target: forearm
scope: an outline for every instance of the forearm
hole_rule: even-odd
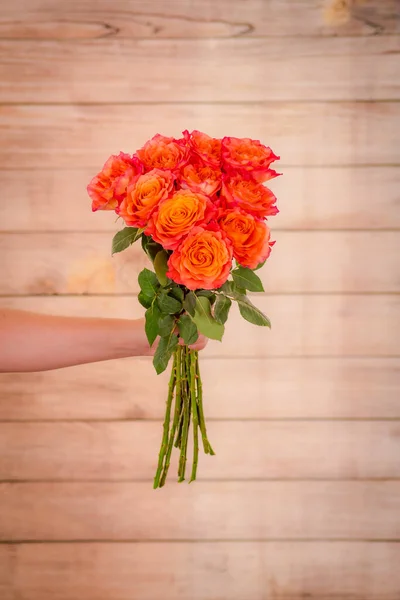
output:
[[[27,372],[49,370],[76,365],[132,356],[145,356],[151,352],[145,335],[143,320],[135,320],[65,317],[42,315],[20,311],[0,309],[0,372]]]

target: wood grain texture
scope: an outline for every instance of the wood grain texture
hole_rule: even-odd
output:
[[[292,358],[257,358],[244,360],[208,358],[203,352],[201,364],[203,383],[206,394],[208,419],[281,419],[400,418],[399,392],[400,386],[400,359]],[[156,377],[151,359],[127,359],[42,373],[12,374],[0,374],[0,420],[127,419],[163,419],[169,374],[165,373]]]
[[[12,571],[14,564],[15,549],[13,547],[0,545],[0,597],[4,600],[13,600],[15,599],[13,578]]]
[[[364,0],[348,3],[317,0],[284,0],[263,2],[248,0],[244,3],[239,0],[199,0],[188,3],[173,0],[167,3],[160,0],[154,0],[150,4],[144,0],[114,0],[111,7],[107,0],[72,0],[62,5],[56,0],[44,2],[40,0],[18,0],[3,7],[0,17],[0,37],[8,39],[61,39],[65,40],[103,38],[156,38],[256,36],[329,35],[367,35],[391,33],[399,30],[400,11],[396,0]]]
[[[102,541],[193,540],[342,539],[395,540],[400,538],[400,525],[397,518],[400,510],[400,482],[252,482],[205,482],[197,486],[184,486],[170,485],[160,492],[155,493],[150,482],[142,483],[62,483],[0,484],[0,541]]]
[[[111,243],[112,237],[109,233],[61,234],[18,234],[0,234],[0,252],[3,257],[3,267],[0,273],[0,295],[49,294],[95,294],[136,293],[140,290],[137,280],[138,275],[143,268],[152,266],[139,243],[111,258]],[[272,238],[277,242],[267,263],[259,272],[266,292],[275,293],[330,292],[400,292],[400,237],[398,232],[295,232],[272,231]],[[115,216],[110,215],[110,220],[115,222]],[[25,259],[28,250],[29,262]]]
[[[105,40],[63,42],[51,41],[0,41],[0,62],[2,66],[0,93],[3,102],[39,102],[70,103],[88,102],[97,104],[143,102],[242,102],[314,100],[394,100],[400,98],[399,40],[397,36],[376,36],[370,38],[329,38],[299,37],[288,40],[286,38],[217,40],[207,44],[202,40],[161,41]],[[240,78],[236,74],[240,62]],[[168,68],[173,61],[174,69]]]
[[[157,132],[178,136],[185,128],[202,130],[213,136],[228,135],[261,139],[282,156],[282,165],[277,168],[284,171],[285,166],[334,166],[399,164],[397,132],[400,128],[400,104],[395,102],[379,103],[286,103],[279,102],[247,104],[191,104],[118,106],[114,105],[102,106],[77,105],[71,106],[0,106],[0,126],[4,140],[0,149],[0,166],[4,169],[21,169],[92,168],[95,175],[109,155],[118,151],[132,152],[139,148]]]
[[[319,169],[291,167],[285,170],[284,176],[276,179],[270,184],[278,198],[280,212],[273,220],[274,231],[281,229],[312,230],[325,229],[370,230],[400,228],[400,167],[323,168]],[[95,215],[91,212],[86,187],[95,172],[91,168],[80,170],[19,170],[18,175],[13,171],[0,171],[0,179],[3,196],[13,204],[18,204],[19,209],[10,211],[8,202],[0,203],[0,230],[9,232],[24,231],[44,232],[51,231],[115,231],[116,224],[109,213],[98,211]],[[379,197],[379,211],[376,206],[376,197]]]
[[[306,597],[322,600],[330,600],[335,596],[343,600],[397,600],[400,592],[400,575],[397,567],[400,559],[400,545],[392,543],[328,542],[294,542],[190,543],[96,544],[29,544],[0,546],[0,556],[5,564],[14,564],[14,573],[7,576],[4,587],[7,600],[14,599],[17,592],[19,600],[75,600],[80,597],[89,600],[131,600],[136,597],[145,600],[212,600],[216,598],[234,600],[259,600],[264,597],[279,600],[300,600]]]
[[[400,423],[384,421],[364,422],[351,421],[313,422],[211,421],[208,425],[209,437],[217,456],[201,455],[198,479],[295,479],[299,478],[330,479],[399,478]],[[4,481],[67,480],[125,480],[152,479],[155,473],[158,451],[162,433],[162,423],[154,422],[4,423],[0,423],[0,479]],[[176,485],[174,480],[177,469],[177,457],[175,453],[171,462],[171,485]]]
[[[246,323],[233,306],[222,344],[211,340],[204,352],[204,356],[215,357],[251,357],[255,358],[274,357],[347,357],[351,356],[366,357],[376,356],[400,357],[400,341],[397,331],[400,320],[399,308],[400,299],[399,295],[326,295],[300,294],[261,296],[257,298],[257,305],[272,319],[272,329],[268,330]],[[135,297],[128,296],[120,297],[107,296],[55,297],[42,297],[0,298],[0,306],[10,307],[52,314],[129,318],[143,317],[143,310]]]

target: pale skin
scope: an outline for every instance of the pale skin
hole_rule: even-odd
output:
[[[144,319],[133,320],[123,319],[75,317],[46,315],[10,309],[0,309],[0,372],[38,372],[91,363],[129,357],[151,356],[154,352],[157,342],[150,348],[144,330]],[[191,348],[201,350],[208,343],[205,337],[200,335],[198,340]]]

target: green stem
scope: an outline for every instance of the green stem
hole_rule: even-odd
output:
[[[183,400],[185,392],[186,387],[185,374],[185,347],[181,347],[181,374],[180,378],[181,400],[179,421],[177,429],[175,442],[174,445],[176,448],[180,448],[181,446],[182,433],[184,417],[184,404]]]
[[[186,376],[183,378],[184,382],[183,390],[184,388],[183,401],[184,405],[183,410],[183,423],[181,445],[179,464],[178,475],[179,479],[177,480],[180,482],[184,481],[185,477],[185,473],[187,456],[187,448],[189,425],[191,408],[190,407],[190,400],[191,402],[190,394],[187,393],[187,386],[186,382],[188,377],[187,360],[187,349],[185,345],[184,350],[184,359],[182,373]]]
[[[196,479],[198,460],[199,449],[198,436],[198,431],[199,425],[197,405],[196,394],[196,374],[197,352],[193,350],[189,350],[190,366],[190,389],[193,424],[193,431],[194,445],[192,469],[191,475],[189,483]]]
[[[202,389],[202,384],[199,366],[198,354],[196,353],[196,371],[197,393],[199,421],[202,438],[204,451],[206,454],[215,455],[215,453],[212,448],[208,440],[205,421],[204,414],[203,406]]]
[[[167,450],[171,408],[174,391],[175,386],[176,382],[177,371],[176,366],[176,355],[174,355],[174,359],[169,385],[169,390],[166,405],[166,409],[164,422],[163,427],[163,434],[161,446],[160,450],[157,470],[154,479],[153,488],[155,489],[159,487],[159,483],[164,461],[164,457]]]
[[[160,480],[159,487],[163,487],[165,485],[166,479],[168,473],[176,429],[180,420],[182,403],[181,386],[181,378],[182,346],[178,346],[175,351],[176,363],[176,395],[174,417],[167,448],[164,466]]]
[[[186,365],[186,385],[187,393],[189,400],[189,405],[188,426],[188,430],[190,430],[191,418],[191,404],[192,400],[190,384],[190,350],[187,346],[186,349],[186,355],[185,359]]]
[[[179,422],[176,434],[176,437],[174,445],[176,448],[180,448],[181,446],[182,431],[183,425],[183,402],[181,402],[181,414],[180,412]]]

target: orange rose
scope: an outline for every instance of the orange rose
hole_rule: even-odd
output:
[[[195,130],[190,133],[187,130],[182,133],[187,141],[192,151],[201,158],[204,163],[213,166],[220,166],[221,162],[221,140],[209,136],[199,131]]]
[[[270,164],[280,158],[273,153],[270,148],[263,145],[257,140],[246,138],[223,137],[222,142],[222,156],[225,169],[237,171],[250,175],[259,182],[263,182],[278,175],[276,172],[269,168]]]
[[[213,196],[220,188],[222,184],[222,174],[220,170],[210,166],[198,162],[194,163],[190,163],[184,167],[181,176],[181,184],[183,188],[187,188],[196,193],[202,193],[208,196]]]
[[[137,155],[148,170],[155,168],[173,170],[179,169],[187,160],[187,149],[184,142],[176,140],[171,137],[167,137],[157,134],[140,149],[137,151]]]
[[[180,285],[184,285],[190,290],[203,289],[218,289],[228,279],[232,263],[232,247],[230,242],[222,231],[211,228],[195,227],[172,254],[168,262],[169,270],[166,275]]]
[[[92,210],[113,210],[118,207],[125,195],[128,183],[133,179],[135,175],[142,172],[142,168],[139,162],[136,158],[124,153],[120,152],[118,156],[113,155],[107,160],[102,169],[91,181],[87,187],[88,193],[92,200]]]
[[[238,208],[225,211],[221,216],[218,221],[221,228],[226,234],[233,246],[233,255],[240,265],[253,269],[266,260],[271,252],[270,239],[270,231],[265,222],[257,219],[251,215],[242,211]]]
[[[179,190],[171,197],[161,202],[151,218],[145,233],[151,236],[166,249],[175,249],[179,244],[181,239],[189,233],[195,225],[205,222],[211,218],[213,207],[210,199],[203,195],[194,193],[189,190]]]
[[[127,225],[141,228],[146,226],[152,213],[161,201],[167,198],[172,193],[175,178],[171,172],[155,169],[136,178],[128,187],[126,197],[122,202],[117,212],[124,220]]]
[[[237,206],[257,217],[262,218],[269,216],[275,215],[279,212],[275,204],[276,198],[271,190],[251,179],[243,179],[239,174],[232,178],[225,178],[221,194],[224,199],[228,207],[233,207]]]

